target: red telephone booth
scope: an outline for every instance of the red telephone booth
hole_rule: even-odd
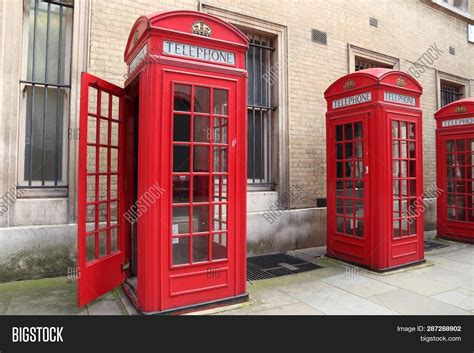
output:
[[[417,81],[403,72],[386,69],[366,69],[340,78],[326,90],[325,95],[328,105],[326,117],[327,143],[327,255],[379,271],[387,270],[423,261],[424,255],[422,200],[422,161],[421,130],[422,114],[420,107],[421,87]]]
[[[79,166],[78,243],[78,263],[80,274],[78,285],[78,300],[81,307],[120,284],[141,312],[177,312],[203,305],[221,305],[226,302],[246,300],[246,82],[245,55],[249,41],[237,28],[213,16],[193,11],[176,11],[140,17],[132,28],[125,50],[124,58],[129,68],[124,89],[86,73],[82,77]]]
[[[459,100],[447,105],[435,113],[435,118],[437,122],[436,140],[437,156],[437,183],[438,187],[437,210],[437,237],[474,243],[474,196],[473,192],[474,184],[474,97]]]

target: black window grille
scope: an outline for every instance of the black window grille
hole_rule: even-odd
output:
[[[441,107],[445,107],[444,106],[460,99],[463,98],[463,86],[461,85],[456,84],[448,82],[445,82],[441,81],[441,89],[440,87],[441,95]]]
[[[67,145],[64,141],[67,120],[70,92],[70,74],[72,39],[72,22],[73,0],[29,0],[27,66],[24,78],[21,82],[25,99],[25,137],[23,175],[23,180],[19,186],[36,187],[65,187],[65,149]]]
[[[368,59],[361,57],[357,57],[356,55],[355,60],[355,71],[358,71],[371,68],[388,68],[393,69],[393,65],[382,63]]]
[[[469,6],[469,0],[443,0],[444,3],[448,5],[456,8],[461,11],[466,12],[468,12]]]
[[[272,90],[277,86],[278,68],[272,61],[273,52],[272,39],[252,34],[248,34],[250,43],[250,47],[246,57],[246,65],[248,72],[248,168],[247,172],[248,184],[263,186],[271,188],[274,187],[274,181],[272,173],[272,164],[273,136],[275,107],[272,101]]]

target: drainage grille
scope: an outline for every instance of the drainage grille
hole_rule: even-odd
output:
[[[322,268],[319,266],[296,257],[281,253],[279,254],[267,255],[252,257],[247,259],[247,281],[254,281],[290,275]]]
[[[433,241],[425,241],[424,243],[424,247],[425,251],[431,251],[437,249],[439,249],[444,248],[449,246],[446,244],[440,243]]]

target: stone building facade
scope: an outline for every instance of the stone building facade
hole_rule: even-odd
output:
[[[249,142],[252,152],[249,160],[248,217],[248,254],[266,253],[322,245],[325,241],[325,118],[326,104],[322,92],[339,77],[359,69],[378,66],[391,67],[410,73],[422,84],[424,176],[425,190],[434,185],[436,168],[434,112],[447,102],[474,95],[474,30],[469,26],[474,23],[474,0],[347,1],[299,0],[292,1],[246,0],[135,0],[63,0],[50,2],[41,0],[0,0],[0,8],[0,281],[66,273],[75,262],[77,187],[78,125],[81,71],[85,71],[121,86],[126,78],[127,68],[123,60],[123,53],[130,29],[140,15],[180,9],[195,10],[215,15],[235,25],[250,37],[251,44],[248,65],[251,84],[265,92],[270,99],[263,101],[254,91],[249,99],[249,126],[255,122]],[[424,228],[431,231],[435,226],[435,201],[428,199]],[[34,93],[43,105],[34,109]],[[44,122],[32,128],[32,116]],[[47,42],[51,50],[37,49]],[[44,108],[45,101],[54,103]]]

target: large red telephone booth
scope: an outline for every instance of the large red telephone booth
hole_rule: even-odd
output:
[[[78,241],[78,263],[80,274],[78,285],[78,302],[82,306],[121,284],[139,310],[147,313],[184,311],[202,305],[216,305],[246,299],[246,85],[245,55],[249,41],[238,29],[216,17],[193,11],[177,11],[140,17],[132,28],[123,57],[129,67],[124,89],[86,73],[82,77],[79,167]]]
[[[424,255],[422,200],[422,161],[421,130],[422,114],[420,107],[421,86],[411,77],[403,72],[385,69],[366,69],[340,78],[326,90],[325,95],[328,105],[326,117],[327,141],[327,252],[328,256],[380,271],[386,270],[423,261]]]
[[[474,184],[474,97],[459,100],[447,105],[435,113],[435,118],[437,122],[436,140],[437,156],[437,183],[438,187],[437,210],[437,237],[474,243],[474,196],[473,192]]]

